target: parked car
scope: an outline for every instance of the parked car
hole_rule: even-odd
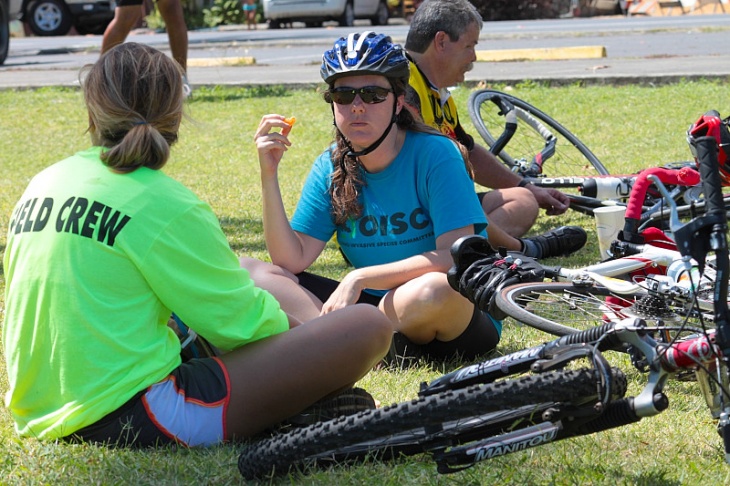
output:
[[[24,0],[23,20],[27,23],[31,31],[37,36],[51,36],[66,35],[74,26],[79,34],[102,34],[113,18],[116,5],[115,0]]]
[[[277,29],[286,24],[297,21],[304,22],[307,27],[320,27],[326,21],[337,21],[342,26],[352,26],[356,19],[369,19],[373,25],[386,25],[389,17],[389,9],[387,0],[263,0],[263,6],[264,18],[269,22],[269,28]]]
[[[22,5],[22,0],[0,0],[0,65],[2,65],[7,57],[9,48],[10,30],[10,21],[15,20],[20,17]]]

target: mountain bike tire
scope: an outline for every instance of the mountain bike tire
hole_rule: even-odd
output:
[[[515,107],[519,121],[517,130],[506,146],[497,156],[512,169],[519,165],[520,160],[530,161],[544,149],[546,141],[544,135],[547,131],[557,138],[554,155],[545,161],[542,174],[522,174],[531,177],[536,177],[540,175],[547,177],[570,177],[604,175],[609,175],[609,171],[582,141],[558,122],[540,110],[519,98],[494,90],[483,89],[471,93],[468,102],[468,111],[472,122],[490,149],[505,129],[505,118],[496,102],[500,97],[509,101]]]
[[[245,446],[239,457],[238,468],[245,479],[269,478],[292,471],[376,458],[392,458],[412,455],[460,444],[480,438],[498,435],[507,428],[535,423],[541,413],[557,403],[581,405],[597,401],[599,373],[593,369],[554,371],[439,393],[350,416],[346,416],[261,440]],[[626,393],[626,380],[621,370],[613,369],[614,395],[620,397]]]
[[[556,282],[513,284],[501,290],[496,296],[496,305],[507,315],[529,326],[556,336],[561,336],[588,329],[603,324],[609,320],[614,321],[628,316],[629,308],[645,294],[621,295],[614,294],[604,287],[590,283],[577,285],[572,283]]]

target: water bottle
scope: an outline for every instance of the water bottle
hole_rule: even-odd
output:
[[[585,180],[582,185],[581,190],[583,196],[596,198],[602,200],[607,200],[611,199],[618,200],[626,200],[630,195],[633,183],[633,177],[608,177],[589,178]]]

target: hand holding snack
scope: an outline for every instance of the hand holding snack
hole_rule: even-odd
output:
[[[259,156],[259,161],[262,172],[262,176],[275,176],[280,162],[284,154],[291,145],[288,135],[295,121],[295,117],[287,117],[277,114],[269,114],[263,116],[254,137]]]
[[[288,134],[291,130],[293,126],[296,121],[296,117],[294,116],[290,116],[292,117],[286,117],[283,119],[284,123],[288,125],[288,127],[283,128],[281,133],[284,135],[288,135]]]

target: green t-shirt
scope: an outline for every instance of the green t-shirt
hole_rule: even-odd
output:
[[[93,147],[49,167],[33,178],[11,216],[4,260],[6,286],[3,342],[10,388],[5,399],[20,435],[48,439],[62,437],[94,422],[119,407],[139,391],[164,378],[180,364],[180,343],[167,324],[172,309],[191,328],[225,351],[289,329],[287,318],[272,295],[254,286],[247,271],[241,268],[212,210],[189,190],[160,171],[141,168],[129,174],[112,173],[99,159],[101,148]]]

